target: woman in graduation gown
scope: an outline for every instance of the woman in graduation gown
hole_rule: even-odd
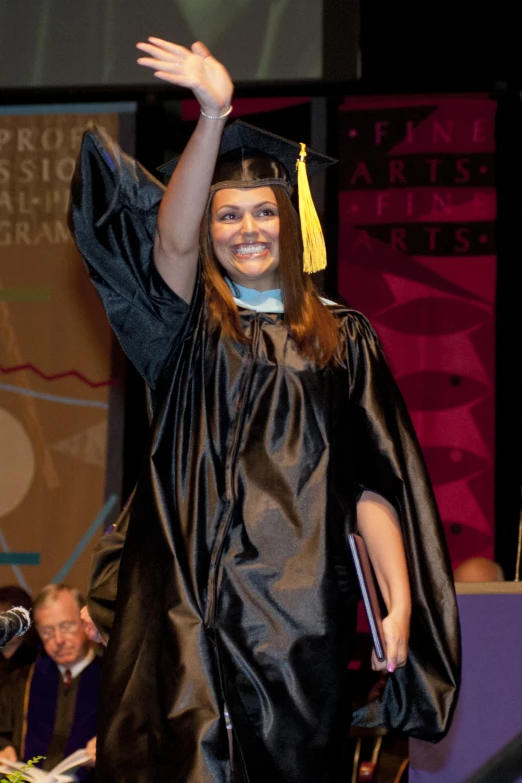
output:
[[[382,699],[352,717],[357,725],[384,725],[437,741],[447,731],[459,685],[459,636],[452,579],[440,521],[412,425],[369,322],[359,313],[320,299],[301,264],[322,255],[316,227],[299,239],[299,220],[289,200],[300,146],[236,122],[223,131],[233,89],[226,69],[199,43],[188,49],[157,39],[148,39],[139,62],[162,79],[191,89],[201,104],[201,118],[165,189],[100,133],[86,133],[72,186],[71,229],[120,343],[147,383],[151,404],[150,447],[129,509],[121,561],[111,548],[108,584],[118,580],[116,607],[104,667],[97,775],[99,783],[205,783],[237,780],[247,783],[332,783],[346,779],[343,759],[351,717],[347,677],[358,596],[345,536],[356,529],[364,536],[388,611],[384,624],[386,660],[373,666],[389,673]],[[307,150],[312,169],[331,162]]]

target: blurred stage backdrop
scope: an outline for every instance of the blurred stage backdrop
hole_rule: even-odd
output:
[[[279,80],[299,80],[323,77],[323,0],[273,0],[266,2],[250,0],[159,0],[148,4],[135,0],[92,0],[88,3],[72,3],[68,0],[48,0],[44,2],[24,4],[0,0],[0,43],[3,53],[0,69],[0,84],[4,87],[41,87],[154,83],[153,73],[136,65],[134,59],[135,43],[154,35],[189,47],[194,40],[203,40],[219,60],[225,61],[234,81]],[[357,46],[348,44],[343,52],[344,78],[353,78],[356,70]],[[356,0],[343,0],[349,9],[352,27],[356,26],[358,17]]]
[[[346,98],[339,111],[338,176],[314,178],[310,184],[329,239],[338,239],[337,284],[339,297],[371,318],[411,412],[435,488],[454,565],[473,555],[493,556],[495,309],[496,254],[493,227],[496,212],[493,128],[496,104],[482,95]],[[47,582],[64,578],[85,589],[92,545],[121,508],[124,392],[127,406],[124,494],[131,492],[147,427],[133,414],[141,406],[141,382],[129,374],[124,385],[125,364],[64,224],[69,184],[83,129],[92,120],[104,126],[131,153],[134,148],[134,104],[0,109],[0,584],[18,581],[33,592]],[[287,97],[235,98],[233,116],[322,150],[333,137],[331,103],[324,97],[294,96],[290,88]],[[194,101],[173,99],[161,117],[154,115],[149,137],[142,126],[140,159],[150,170],[181,151],[200,112]]]
[[[123,126],[128,133],[133,121],[134,104],[101,105],[97,106],[9,107],[0,110],[0,584],[17,582],[33,593],[50,581],[64,580],[85,589],[93,539],[119,509],[118,464],[121,460],[121,377],[113,377],[112,336],[100,303],[82,265],[67,228],[66,219],[70,182],[83,131],[90,122],[103,126],[117,139]],[[109,459],[113,470],[105,473]],[[109,402],[114,410],[109,418]]]
[[[376,98],[347,98],[341,109],[340,135],[339,254],[339,295],[370,318],[384,345],[385,352],[409,408],[427,462],[447,536],[454,567],[470,556],[493,557],[494,533],[495,305],[496,265],[494,226],[496,211],[494,160],[494,136],[495,102],[481,95],[435,95]]]

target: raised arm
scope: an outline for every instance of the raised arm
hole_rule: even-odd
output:
[[[209,119],[201,115],[195,129],[172,176],[159,211],[154,248],[154,259],[158,270],[169,286],[185,301],[190,302],[196,277],[198,256],[199,230],[207,203],[209,189],[224,125],[225,119]],[[199,103],[203,112],[211,117],[220,117],[228,112],[233,91],[233,84],[225,68],[210,53],[206,46],[200,42],[194,43],[190,49],[153,37],[136,46],[148,56],[138,58],[138,64],[154,69],[154,75],[160,79],[191,89]]]

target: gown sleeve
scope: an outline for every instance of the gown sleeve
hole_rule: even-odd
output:
[[[452,573],[442,525],[418,441],[403,399],[383,356],[375,333],[364,316],[354,313],[346,322],[346,338],[355,430],[357,481],[359,486],[382,495],[396,508],[400,520],[407,559],[412,597],[412,614],[407,665],[388,677],[380,699],[357,710],[353,717],[353,725],[371,727],[383,725],[426,740],[438,741],[447,733],[456,702],[460,681],[460,634]]]
[[[90,130],[85,133],[72,181],[69,217],[69,226],[79,250],[84,259],[89,275],[99,294],[111,325],[124,351],[152,390],[157,389],[167,360],[187,325],[190,306],[170,289],[157,270],[153,261],[153,244],[158,210],[165,188],[136,161],[129,157],[101,130]]]
[[[95,547],[91,563],[90,579],[87,597],[87,602],[90,616],[96,627],[107,643],[111,632],[115,613],[120,563],[128,527],[132,502],[135,493],[135,489],[118,518],[109,531],[99,539]]]

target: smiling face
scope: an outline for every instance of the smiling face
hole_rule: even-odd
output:
[[[215,256],[229,278],[240,285],[262,291],[279,288],[279,213],[276,199],[272,187],[258,187],[249,189],[235,188],[225,188],[217,190],[213,198],[211,212],[211,234]]]

